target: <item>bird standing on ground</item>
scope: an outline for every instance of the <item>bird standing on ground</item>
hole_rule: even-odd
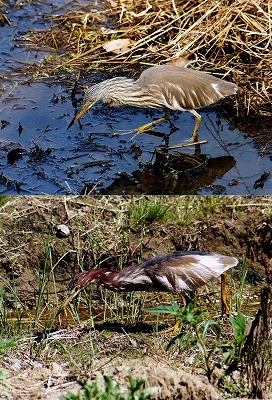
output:
[[[144,291],[181,292],[187,290],[194,290],[212,280],[216,279],[227,270],[237,265],[238,261],[236,258],[215,253],[211,253],[188,251],[184,252],[180,251],[176,251],[167,254],[151,258],[135,266],[129,266],[120,271],[104,268],[92,269],[79,273],[71,280],[66,298],[56,313],[56,318],[61,312],[79,292],[91,284],[96,284],[101,285],[108,289],[119,292]],[[228,311],[225,294],[222,294],[222,302]]]
[[[95,103],[101,100],[106,104],[112,106],[119,106],[124,105],[138,107],[161,109],[162,108],[166,110],[165,116],[159,119],[131,131],[132,132],[142,132],[147,131],[154,125],[168,119],[170,115],[169,110],[188,111],[192,113],[195,117],[195,124],[192,138],[195,142],[197,138],[201,117],[196,111],[196,109],[206,107],[228,96],[235,94],[238,88],[235,84],[218,78],[200,71],[187,68],[185,60],[179,60],[170,64],[151,67],[142,72],[138,80],[129,79],[125,77],[116,77],[99,83],[87,89],[83,101],[82,106],[78,114],[72,120],[67,129],[68,129]]]

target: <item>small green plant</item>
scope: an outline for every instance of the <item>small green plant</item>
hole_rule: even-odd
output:
[[[60,400],[145,400],[150,398],[158,389],[154,387],[143,389],[142,387],[145,381],[145,378],[135,379],[132,376],[128,375],[129,385],[127,390],[119,386],[119,384],[108,376],[103,376],[100,374],[98,374],[94,382],[87,383],[82,381],[77,381],[81,387],[77,394],[69,392],[65,395],[61,396]]]
[[[180,332],[167,344],[167,350],[177,339],[180,345],[186,343],[192,345],[197,345],[204,359],[206,372],[208,379],[210,379],[214,367],[211,365],[210,360],[211,355],[213,354],[217,347],[216,342],[209,350],[206,343],[207,335],[210,328],[218,340],[221,333],[221,328],[215,321],[211,319],[203,321],[203,310],[201,309],[195,308],[193,299],[189,303],[181,309],[177,303],[178,302],[171,302],[171,306],[160,306],[148,309],[145,311],[152,312],[166,313],[174,316],[177,322],[179,321],[181,325]],[[194,335],[192,335],[192,331],[187,330],[188,326],[192,328]]]
[[[6,202],[7,204],[8,199],[7,196],[1,195],[0,198],[0,207],[2,207]]]
[[[231,374],[234,370],[238,369],[238,365],[242,360],[244,348],[247,337],[245,334],[245,319],[244,315],[239,312],[236,317],[230,317],[230,321],[233,329],[234,338],[229,345],[219,345],[218,348],[219,350],[223,351],[223,355],[224,363],[228,366],[222,375],[218,382],[219,387],[224,388],[225,396],[236,397],[245,397],[250,395],[250,391],[245,379],[242,379],[238,382],[234,383],[231,378]]]
[[[16,345],[13,338],[5,338],[7,339],[2,339],[0,342],[0,355],[1,357],[1,352],[6,349],[13,347],[17,346]]]
[[[218,346],[223,349],[223,351],[224,361],[226,365],[231,365],[229,364],[235,361],[235,362],[239,362],[241,359],[241,357],[243,346],[245,342],[246,337],[245,332],[245,318],[243,314],[239,312],[235,318],[231,316],[229,317],[233,330],[234,335],[234,339],[230,345],[226,345]]]

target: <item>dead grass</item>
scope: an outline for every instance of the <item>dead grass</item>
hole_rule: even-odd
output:
[[[104,9],[82,8],[81,12],[70,12],[48,17],[53,23],[49,30],[28,32],[24,37],[30,48],[48,48],[53,55],[46,57],[40,65],[28,65],[26,69],[29,73],[43,74],[51,76],[62,71],[94,71],[107,68],[122,70],[149,66],[155,64],[166,63],[178,57],[184,57],[192,60],[193,66],[233,81],[240,87],[235,106],[236,111],[240,116],[257,115],[271,115],[272,111],[271,101],[272,95],[271,85],[272,49],[271,1],[253,0],[218,1],[214,0],[180,2],[160,0],[133,1],[110,0],[105,3]],[[117,45],[116,39],[122,39],[121,46]],[[112,47],[107,51],[109,42]]]

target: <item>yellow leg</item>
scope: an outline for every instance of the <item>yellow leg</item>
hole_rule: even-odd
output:
[[[226,285],[226,273],[224,272],[221,276],[221,294],[222,312],[222,317],[224,314],[228,314],[230,315],[231,313],[227,303]]]
[[[164,122],[169,119],[170,115],[170,112],[167,108],[165,111],[165,115],[161,118],[155,120],[151,122],[141,126],[135,129],[121,133],[121,134],[117,132],[112,134],[115,136],[115,135],[120,136],[118,135],[123,135],[131,133],[136,132],[134,136],[130,139],[133,140],[139,133],[143,133],[149,131],[151,127],[152,127],[160,123]]]
[[[170,327],[162,332],[163,333],[170,333],[172,337],[173,336],[177,335],[179,333],[179,329],[181,324],[181,321],[180,320],[176,321],[175,325],[171,327]]]
[[[133,130],[132,131],[132,132],[136,132],[140,133],[148,131],[152,127],[169,119],[170,115],[170,112],[167,108],[165,111],[165,115],[161,118],[155,120],[147,124],[141,126]]]
[[[199,114],[194,110],[190,110],[190,111],[195,117],[195,123],[194,130],[192,136],[192,141],[195,142],[197,141],[198,135],[198,129],[200,125],[201,121],[201,117],[200,114]]]

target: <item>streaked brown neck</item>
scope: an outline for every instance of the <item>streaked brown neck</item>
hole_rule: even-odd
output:
[[[94,284],[102,285],[112,290],[118,289],[118,281],[117,279],[114,283],[113,279],[118,276],[119,272],[120,271],[117,271],[105,268],[97,268],[99,269],[87,270],[89,271],[84,271],[76,275],[74,279],[75,284],[78,279],[80,279],[81,284],[82,288],[83,288],[89,285]]]

